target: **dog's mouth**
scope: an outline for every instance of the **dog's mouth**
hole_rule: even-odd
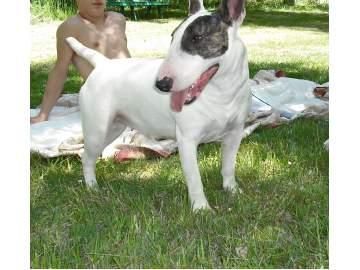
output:
[[[209,68],[203,73],[201,75],[194,83],[185,89],[180,91],[172,92],[171,95],[171,109],[176,112],[181,112],[184,105],[187,105],[193,103],[200,95],[207,84],[216,73],[217,72],[219,68],[219,64],[215,64]]]

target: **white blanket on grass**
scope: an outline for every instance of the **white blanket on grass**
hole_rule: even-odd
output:
[[[328,115],[328,102],[315,97],[313,91],[318,84],[314,82],[310,81],[283,77],[279,78],[275,77],[275,72],[262,70],[257,73],[251,83],[251,90],[253,94],[251,112],[248,118],[245,131],[243,136],[245,137],[251,134],[257,127],[265,125],[275,126],[285,122],[291,121],[299,117],[308,116],[324,116]],[[31,125],[31,140],[30,151],[38,153],[45,157],[54,157],[64,155],[76,154],[81,155],[83,148],[83,139],[78,101],[78,94],[66,94],[61,96],[56,105],[51,112],[47,121]],[[163,156],[167,156],[176,151],[177,148],[176,141],[170,140],[157,141],[146,137],[131,128],[127,128],[114,142],[104,149],[102,156],[104,158],[113,157],[114,153],[123,145],[130,145],[147,148],[152,150]],[[36,116],[40,109],[30,109],[31,116]]]

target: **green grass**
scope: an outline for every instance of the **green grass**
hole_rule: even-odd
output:
[[[231,196],[221,188],[219,145],[214,143],[201,146],[199,150],[199,165],[207,197],[215,213],[191,214],[187,191],[177,153],[167,159],[140,160],[118,164],[111,161],[98,160],[97,173],[100,189],[97,193],[87,190],[81,182],[82,174],[80,158],[74,157],[65,157],[45,159],[35,154],[31,154],[31,267],[36,268],[244,268],[328,268],[328,154],[323,147],[323,143],[328,137],[328,122],[323,120],[301,119],[274,129],[261,128],[243,141],[237,157],[236,175],[245,194]],[[248,48],[251,75],[260,69],[281,68],[293,77],[323,82],[328,80],[328,68],[327,43],[328,33],[327,14],[322,12],[299,12],[285,11],[287,19],[282,17],[284,11],[276,11],[269,13],[262,11],[250,11],[241,32]],[[36,106],[40,102],[48,71],[54,59],[40,62],[34,61],[31,65],[31,105]],[[82,83],[75,71],[71,70],[65,89],[77,90]]]
[[[55,59],[50,59],[45,61],[33,62],[31,63],[30,74],[30,106],[35,107],[41,103],[42,99],[45,89],[48,76],[50,70],[53,66],[55,62]],[[83,80],[78,74],[77,70],[72,66],[70,66],[68,77],[65,83],[64,88],[64,93],[73,93],[78,92],[82,84]]]
[[[67,8],[56,8],[57,4],[59,5],[58,0],[51,0],[43,1],[39,0],[37,1],[33,1],[33,2],[30,7],[31,11],[31,23],[45,22],[50,21],[53,19],[64,20],[68,17],[76,13],[76,6],[74,5],[60,5],[60,6],[65,7]],[[38,2],[44,2],[43,4],[39,4]]]

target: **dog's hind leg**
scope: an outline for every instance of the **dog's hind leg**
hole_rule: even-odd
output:
[[[95,172],[96,161],[98,156],[96,149],[91,149],[88,147],[86,147],[86,143],[84,147],[84,152],[82,156],[83,173],[84,175],[85,180],[85,184],[89,187],[97,187],[97,184]]]
[[[126,126],[120,123],[114,123],[112,119],[107,118],[94,114],[91,119],[92,123],[98,123],[90,127],[83,123],[84,143],[84,152],[82,156],[83,171],[86,185],[89,187],[96,187],[97,185],[95,169],[96,165],[96,160],[101,154],[105,147],[109,144],[118,136],[125,130]],[[103,129],[99,128],[100,125]],[[105,126],[108,129],[104,129]]]
[[[242,137],[243,127],[235,129],[228,132],[225,136],[222,142],[222,167],[221,172],[223,179],[223,188],[231,192],[242,192],[235,180],[235,171],[236,157],[241,141]]]

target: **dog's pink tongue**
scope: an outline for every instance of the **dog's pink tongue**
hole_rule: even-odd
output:
[[[172,92],[171,95],[171,109],[176,112],[181,112],[182,110],[182,108],[185,102],[186,96],[186,91],[184,90],[182,91]]]

